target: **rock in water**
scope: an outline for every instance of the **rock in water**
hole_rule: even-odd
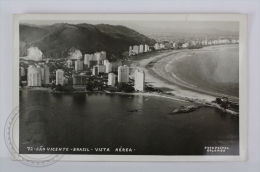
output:
[[[191,105],[187,106],[181,106],[178,108],[174,110],[170,113],[170,115],[173,114],[185,113],[194,111],[194,110],[199,108],[199,106]]]

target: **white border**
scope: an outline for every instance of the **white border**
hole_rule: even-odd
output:
[[[199,156],[163,156],[123,155],[65,155],[61,160],[68,161],[247,161],[247,122],[248,108],[247,99],[248,99],[247,86],[247,15],[243,14],[23,14],[21,15],[14,15],[13,20],[13,30],[14,34],[13,49],[14,50],[13,59],[13,109],[19,105],[19,34],[19,21],[22,20],[136,20],[134,21],[143,20],[152,21],[156,20],[161,21],[240,21],[239,34],[240,32],[239,41],[239,103],[240,107],[239,128],[240,133],[239,134],[239,146],[240,156],[205,156],[207,155]]]

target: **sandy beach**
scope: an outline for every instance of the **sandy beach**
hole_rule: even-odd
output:
[[[200,53],[218,50],[222,49],[230,45],[218,45],[214,46],[211,46],[200,49],[196,49],[188,50],[190,49],[180,50],[175,50],[153,55],[152,57],[147,56],[139,60],[138,59],[134,60],[132,65],[133,69],[138,68],[136,69],[144,70],[146,75],[145,77],[146,83],[150,84],[156,87],[161,88],[164,92],[168,93],[172,93],[176,98],[183,99],[202,100],[208,102],[214,101],[216,97],[226,96],[235,102],[238,102],[238,97],[228,95],[216,92],[212,92],[201,88],[197,88],[197,86],[193,85],[182,80],[173,74],[173,72],[171,76],[168,76],[165,68],[166,68],[165,64],[161,64],[161,60],[162,61],[167,58],[170,58],[171,62],[169,63],[174,63],[174,61],[188,56],[193,53]],[[146,66],[152,62],[156,62],[152,68]],[[133,72],[130,73],[133,75]]]

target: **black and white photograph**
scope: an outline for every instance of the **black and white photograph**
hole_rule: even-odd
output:
[[[241,157],[245,159],[246,146],[243,133],[246,133],[244,120],[247,115],[241,107],[246,108],[246,104],[241,104],[241,100],[246,100],[245,80],[241,77],[245,76],[244,67],[246,45],[245,40],[245,19],[245,15],[234,15],[234,21],[219,15],[210,15],[204,19],[194,15],[155,15],[84,15],[80,17],[69,15],[63,17],[43,15],[32,15],[17,15],[15,34],[16,42],[13,46],[17,56],[15,67],[19,68],[19,77],[14,78],[19,86],[15,87],[19,106],[19,154],[55,154],[92,156],[114,155],[120,159],[120,155],[135,157],[136,156],[181,157],[221,157]]]

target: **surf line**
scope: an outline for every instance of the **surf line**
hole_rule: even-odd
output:
[[[171,68],[170,64],[171,64],[175,61],[180,59],[186,56],[187,54],[186,52],[185,54],[180,56],[173,59],[165,65],[165,70],[166,72],[170,72],[170,70],[167,69]],[[192,87],[197,88],[197,86],[191,84],[184,81],[179,78],[172,72],[171,72],[172,76],[177,80],[182,83],[186,85],[188,85]],[[165,77],[165,74],[161,71],[161,74],[162,72]]]

